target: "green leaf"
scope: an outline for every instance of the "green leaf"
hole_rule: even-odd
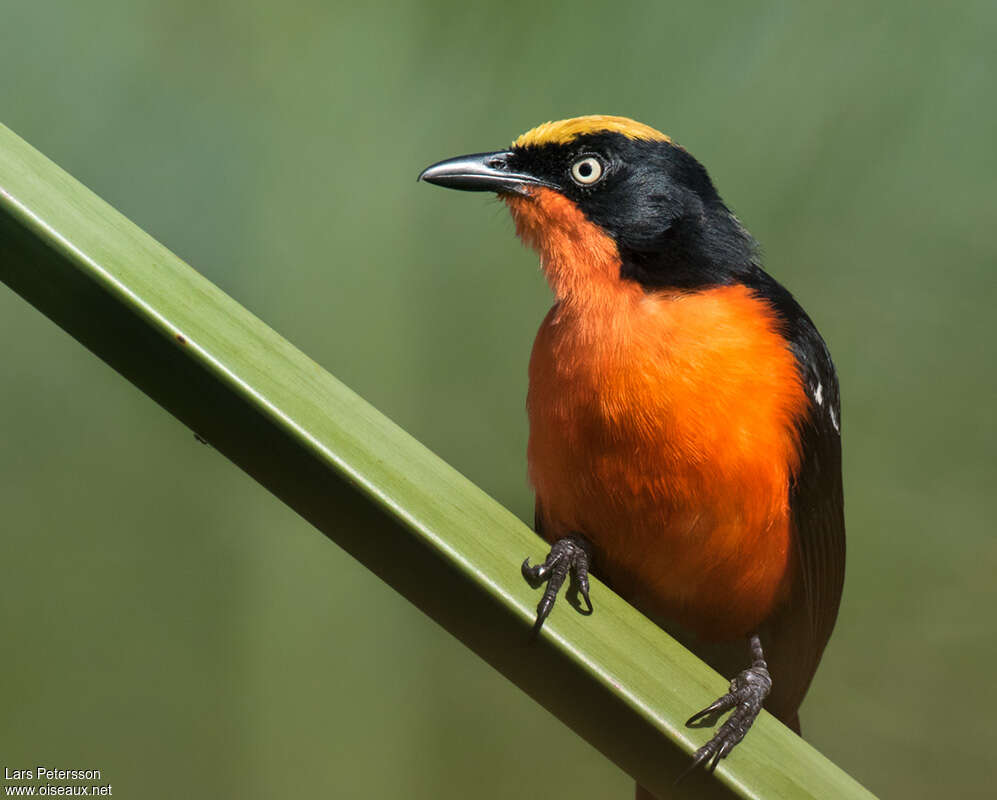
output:
[[[0,126],[0,279],[154,399],[637,779],[661,796],[859,798],[872,796],[851,778],[766,713],[714,776],[695,774],[676,788],[671,784],[709,732],[685,729],[682,721],[725,691],[727,682],[597,581],[592,584],[596,613],[586,618],[559,603],[538,641],[531,641],[530,629],[538,596],[519,576],[522,558],[541,559],[547,549],[538,537],[510,513],[148,235],[4,127]]]

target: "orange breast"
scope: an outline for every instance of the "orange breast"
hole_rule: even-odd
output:
[[[631,602],[660,621],[670,621],[706,638],[725,638],[751,633],[788,591],[791,579],[792,527],[788,498],[790,482],[799,462],[796,426],[809,405],[793,356],[777,329],[777,319],[769,306],[744,286],[725,286],[696,293],[648,294],[617,280],[617,289],[592,303],[569,297],[551,309],[541,327],[531,356],[528,407],[530,422],[529,467],[548,540],[576,531],[585,534],[596,547],[595,570]]]

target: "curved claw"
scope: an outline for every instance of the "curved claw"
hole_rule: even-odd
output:
[[[685,724],[688,727],[696,727],[698,723],[706,718],[712,718],[734,707],[737,703],[737,699],[732,691],[721,697],[709,706],[696,713],[687,720]],[[715,724],[715,721],[709,724]]]
[[[569,601],[582,613],[591,614],[593,609],[589,594],[588,570],[591,553],[591,547],[585,539],[579,536],[569,536],[554,542],[546,559],[541,563],[531,566],[527,557],[521,566],[522,576],[532,588],[537,588],[546,581],[547,585],[537,607],[537,614],[533,632],[537,634],[554,606],[558,592],[566,579],[570,575]],[[572,602],[572,596],[579,592],[584,599],[587,610],[581,610],[580,603]]]
[[[678,785],[682,780],[701,766],[705,760],[709,758],[712,753],[709,742],[696,750],[690,763],[679,775],[674,781],[674,785]],[[713,771],[707,767],[708,771]]]
[[[712,738],[696,751],[690,764],[677,779],[676,783],[704,763],[707,772],[713,772],[721,759],[725,758],[745,736],[760,712],[764,701],[770,691],[772,683],[762,651],[759,636],[752,636],[751,647],[754,658],[752,666],[742,672],[731,682],[729,691],[709,706],[693,715],[686,723],[687,727],[704,727],[703,723],[711,725],[726,711],[734,709]]]
[[[591,615],[594,610],[589,593],[589,582],[587,573],[581,564],[575,563],[570,571],[570,582],[566,597],[570,605],[579,613],[586,616]]]
[[[549,573],[549,568],[545,562],[541,562],[534,566],[531,566],[529,556],[524,561],[521,567],[521,571],[524,578],[533,588],[537,588],[543,581]]]

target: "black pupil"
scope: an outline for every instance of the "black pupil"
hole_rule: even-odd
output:
[[[584,161],[579,165],[578,170],[579,174],[583,177],[589,177],[592,173],[592,165],[590,161]]]

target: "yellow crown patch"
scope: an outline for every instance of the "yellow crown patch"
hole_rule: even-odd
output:
[[[604,115],[589,115],[569,119],[544,123],[524,133],[513,142],[513,147],[526,147],[550,144],[567,144],[580,136],[599,133],[620,133],[628,138],[654,141],[671,142],[670,137],[645,124],[623,117]]]

